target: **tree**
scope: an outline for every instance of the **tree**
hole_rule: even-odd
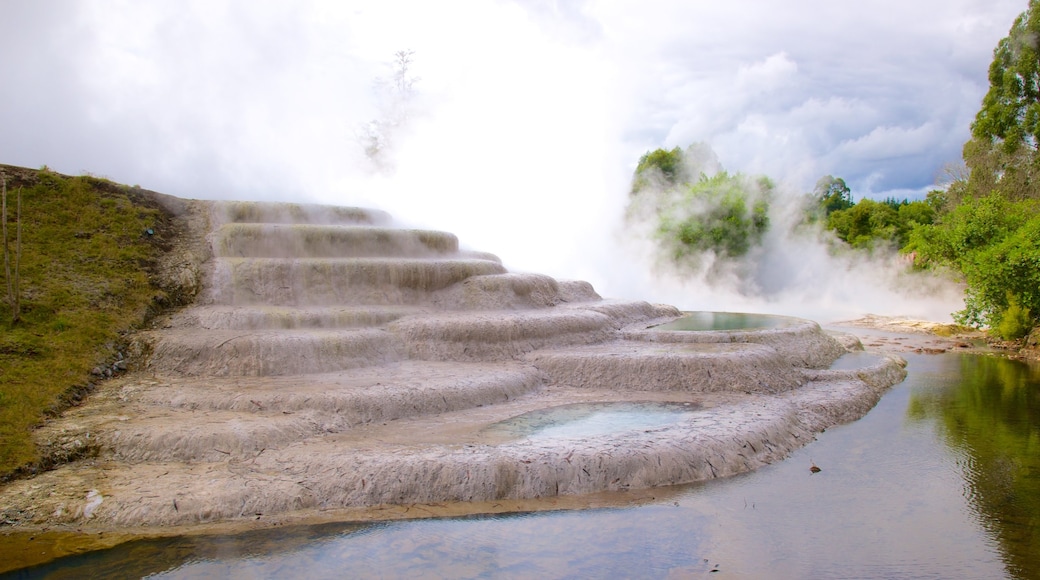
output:
[[[967,283],[965,309],[955,315],[959,322],[976,326],[988,326],[1001,334],[1006,333],[999,328],[1003,322],[1006,329],[1008,315],[1030,318],[1034,325],[1040,312],[1040,203],[1036,200],[1010,201],[998,192],[992,192],[984,197],[966,200],[944,216],[939,224],[913,228],[907,249],[914,252],[919,263],[932,263],[951,266],[963,274]]]
[[[681,148],[676,147],[671,150],[667,150],[659,148],[640,157],[633,180],[632,193],[636,193],[646,187],[670,188],[685,183],[688,179],[688,172],[686,168],[686,158]]]
[[[1040,216],[1035,216],[998,243],[989,244],[966,260],[964,270],[968,284],[965,310],[958,315],[962,322],[988,325],[1004,338],[1012,339],[1024,336],[1037,321],[1037,316],[1040,312]]]
[[[706,263],[714,267],[744,256],[761,243],[764,235],[770,226],[769,209],[776,185],[766,177],[751,177],[740,174],[730,174],[723,170],[715,152],[706,143],[694,143],[684,150],[679,147],[649,151],[640,157],[633,177],[631,194],[626,212],[628,220],[645,223],[651,226],[654,240],[662,255],[677,265],[699,267]]]
[[[813,192],[815,204],[822,212],[824,219],[836,211],[848,209],[854,205],[850,189],[842,178],[836,178],[830,175],[826,175],[818,180]]]
[[[1037,185],[1040,174],[1040,81],[1040,0],[1030,0],[1028,8],[1014,22],[1007,36],[997,44],[989,71],[990,88],[971,127],[972,136],[964,148],[964,159],[970,171],[967,189],[970,196],[981,197],[996,189],[1010,199],[1040,198]]]
[[[965,309],[955,314],[957,321],[975,326],[988,326],[993,333],[1006,338],[1018,338],[1040,321],[1040,145],[1040,0],[1030,0],[1027,10],[1016,18],[1007,37],[998,42],[989,71],[990,87],[971,127],[971,138],[963,147],[964,167],[947,166],[939,182],[946,188],[929,193],[925,203],[932,211],[931,224],[921,223],[930,217],[923,208],[905,210],[914,221],[904,251],[911,252],[918,267],[948,267],[965,277]]]
[[[834,211],[827,219],[827,228],[833,230],[839,238],[846,242],[854,248],[871,249],[880,241],[891,242],[897,242],[897,234],[899,222],[899,214],[891,205],[869,199],[863,199],[851,207]]]
[[[690,257],[696,261],[696,256],[704,252],[712,252],[721,258],[736,258],[747,254],[752,247],[759,245],[769,226],[769,203],[773,195],[774,185],[768,178],[751,179],[740,174],[731,175],[723,171],[711,177],[704,175],[694,184],[688,184],[670,205],[662,208],[657,234],[662,245],[670,250],[672,257],[677,261]]]

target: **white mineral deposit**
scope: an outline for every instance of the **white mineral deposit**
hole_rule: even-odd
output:
[[[395,228],[389,216],[378,211],[268,203],[165,200],[178,209],[190,243],[174,252],[165,272],[198,293],[195,305],[162,319],[132,339],[136,369],[101,386],[91,401],[39,431],[44,449],[90,446],[95,456],[7,486],[3,499],[41,523],[75,522],[108,527],[187,525],[397,504],[509,500],[666,486],[738,474],[780,459],[827,427],[862,417],[904,373],[902,360],[888,356],[863,358],[863,365],[830,365],[859,341],[827,335],[816,323],[790,318],[760,329],[672,330],[654,328],[684,316],[677,308],[637,301],[604,300],[587,283],[509,271],[491,254],[460,251],[454,234]],[[534,412],[544,424],[563,423],[578,403],[608,414],[595,429],[504,433],[500,427]]]

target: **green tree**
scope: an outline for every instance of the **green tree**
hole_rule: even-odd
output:
[[[1037,154],[1040,146],[1040,36],[1040,7],[1037,0],[1030,0],[1028,8],[1014,22],[1007,36],[997,44],[989,71],[990,88],[971,127],[972,136],[964,148],[964,159],[970,171],[966,193],[979,198],[997,189],[1010,199],[1038,198],[1037,180],[1040,176],[1040,161]]]
[[[717,267],[729,260],[743,256],[759,245],[770,224],[769,210],[775,187],[769,178],[730,174],[723,170],[714,151],[705,143],[695,143],[686,148],[656,149],[641,156],[633,178],[633,187],[626,213],[629,220],[643,222],[652,227],[652,235],[659,251],[678,266],[701,266],[703,256],[712,255],[711,267]]]
[[[834,231],[838,237],[853,247],[863,249],[872,249],[882,242],[896,243],[899,220],[899,213],[888,204],[868,199],[863,199],[847,209],[837,210],[830,214],[827,220],[827,228]]]
[[[689,179],[685,154],[681,148],[676,147],[671,150],[667,150],[659,148],[640,157],[633,180],[632,193],[636,193],[648,186],[654,186],[660,188],[670,188],[686,183]]]
[[[775,186],[768,178],[751,179],[740,174],[731,175],[723,171],[711,177],[704,175],[695,183],[688,185],[670,205],[662,208],[657,234],[663,245],[669,248],[674,259],[679,260],[708,251],[725,258],[733,258],[745,255],[753,247],[760,244],[762,237],[769,227],[769,205]]]
[[[986,324],[1003,338],[1012,339],[1021,338],[1037,323],[1040,312],[1040,215],[1036,215],[998,243],[990,244],[965,259],[964,271],[968,285],[965,303],[967,307],[957,316],[963,323]]]
[[[951,265],[962,271],[973,260],[976,253],[985,249],[992,244],[998,244],[1027,222],[1030,215],[1035,214],[1040,208],[1037,203],[1028,201],[1012,202],[995,192],[981,198],[965,200],[942,218],[939,224],[932,227],[918,227],[912,231],[906,249],[917,253],[919,262]]]
[[[818,179],[813,192],[814,206],[822,212],[824,218],[828,217],[834,212],[851,208],[854,204],[852,200],[851,191],[843,179],[828,175]]]
[[[906,249],[914,252],[917,263],[946,265],[963,274],[967,285],[964,310],[955,314],[959,322],[976,326],[987,326],[1008,338],[1021,333],[1021,327],[1029,320],[1035,326],[1040,309],[1040,200],[1011,201],[996,191],[983,197],[966,199],[934,225],[919,225],[911,231]],[[1009,316],[1017,319],[1013,325]]]
[[[933,224],[936,218],[936,212],[932,205],[927,201],[914,201],[906,203],[900,205],[897,210],[897,216],[896,239],[897,245],[901,248],[905,247],[909,241],[911,233],[914,229],[920,226]]]

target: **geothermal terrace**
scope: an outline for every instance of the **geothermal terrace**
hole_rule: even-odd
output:
[[[518,499],[644,488],[729,476],[779,459],[829,426],[859,418],[875,404],[884,390],[905,376],[901,360],[877,356],[851,364],[834,364],[848,349],[813,322],[781,318],[767,328],[690,331],[660,325],[684,318],[673,306],[602,299],[588,283],[507,271],[494,255],[461,251],[454,234],[393,227],[387,214],[371,210],[280,204],[195,201],[187,205],[206,230],[206,254],[199,260],[202,285],[196,303],[136,336],[137,368],[102,387],[89,402],[39,431],[42,445],[50,449],[89,449],[88,457],[7,487],[0,496],[6,514],[27,523],[70,522],[105,527],[186,525],[321,510],[400,504]]]

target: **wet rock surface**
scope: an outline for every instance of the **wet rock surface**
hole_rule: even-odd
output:
[[[101,383],[89,400],[38,431],[42,446],[76,459],[69,464],[0,489],[0,524],[30,526],[72,525],[103,529],[197,525],[222,521],[270,521],[346,509],[379,509],[391,505],[451,503],[480,506],[488,502],[642,489],[733,475],[780,459],[827,427],[863,416],[905,372],[900,358],[885,354],[848,368],[829,368],[843,353],[861,346],[855,338],[836,339],[812,322],[792,319],[774,328],[715,331],[654,330],[654,326],[682,317],[674,307],[637,301],[603,300],[588,283],[506,271],[494,255],[460,251],[453,234],[394,228],[387,214],[361,209],[256,203],[191,201],[183,210],[195,214],[191,244],[170,265],[170,276],[192,276],[197,302],[134,337],[132,364],[120,360],[114,377]],[[488,427],[521,415],[578,403],[680,404],[694,410],[658,426],[619,426],[616,431],[549,437],[489,438]]]

